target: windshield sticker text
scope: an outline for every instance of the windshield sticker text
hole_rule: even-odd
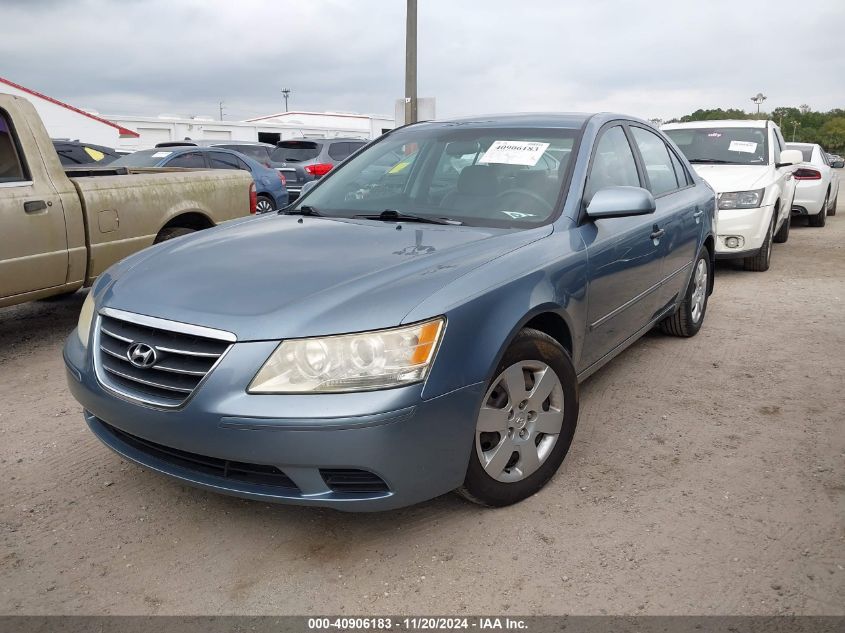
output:
[[[756,152],[758,143],[752,142],[732,140],[729,146],[729,151],[737,152],[752,153]]]
[[[541,142],[496,140],[482,157],[479,163],[487,163],[535,166],[550,144]]]

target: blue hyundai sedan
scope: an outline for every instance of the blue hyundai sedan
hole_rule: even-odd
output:
[[[285,179],[278,171],[262,164],[250,157],[238,152],[218,147],[199,147],[195,145],[183,146],[173,146],[169,146],[133,152],[110,163],[108,167],[174,167],[204,169],[239,169],[250,172],[254,179],[256,198],[255,205],[257,213],[265,213],[285,207],[288,203],[288,195]]]
[[[515,503],[539,491],[557,471],[572,443],[579,411],[578,384],[656,325],[667,334],[690,338],[701,329],[713,284],[715,196],[669,139],[645,121],[618,115],[553,114],[499,116],[414,124],[385,134],[327,175],[284,212],[231,223],[146,249],[113,266],[95,282],[64,352],[71,392],[83,406],[86,424],[103,443],[129,460],[197,487],[253,499],[355,510],[383,510],[412,504],[455,490],[476,503],[495,507]]]

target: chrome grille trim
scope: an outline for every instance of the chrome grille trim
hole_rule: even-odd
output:
[[[237,338],[233,333],[103,307],[96,316],[92,348],[95,374],[100,384],[109,391],[126,400],[158,408],[177,409],[185,406],[228,352]],[[141,369],[131,363],[127,355],[129,346],[137,342],[145,342],[162,355],[151,368]],[[201,351],[190,349],[191,345],[197,346]]]

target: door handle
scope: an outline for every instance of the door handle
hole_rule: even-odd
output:
[[[665,230],[660,228],[658,228],[655,224],[654,230],[650,235],[651,239],[654,240],[658,240],[664,236],[665,234]]]
[[[693,214],[693,218],[697,218],[701,217],[704,213],[704,210],[702,209],[697,209]]]
[[[31,201],[26,201],[24,204],[24,211],[27,213],[33,213],[47,209],[47,203],[43,200],[33,200]]]

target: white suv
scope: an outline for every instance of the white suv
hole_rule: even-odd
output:
[[[792,173],[803,158],[799,151],[786,149],[782,134],[775,122],[763,120],[724,120],[666,124],[662,129],[676,144],[699,174],[716,192],[718,198],[716,256],[723,259],[743,259],[746,270],[764,271],[769,268],[773,242],[786,242],[789,234],[791,210],[796,188]]]

